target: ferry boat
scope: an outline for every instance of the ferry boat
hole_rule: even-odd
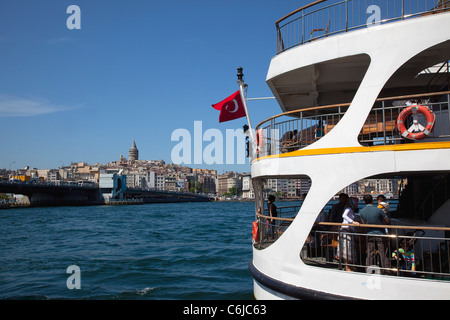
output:
[[[449,81],[450,37],[450,1],[424,0],[365,1],[361,0],[316,1],[290,13],[276,22],[277,54],[271,59],[266,81],[281,109],[280,113],[255,126],[256,144],[251,161],[252,182],[255,194],[255,221],[253,225],[253,257],[248,267],[254,279],[254,297],[260,299],[450,299],[450,94]],[[362,219],[350,234],[342,222],[330,222],[327,204],[345,188],[365,179],[387,179],[399,188],[398,207],[390,213],[390,225],[366,225]],[[266,183],[274,179],[296,181],[300,179],[310,181],[311,186],[302,204],[283,208],[276,200],[277,216],[270,216],[267,203]],[[375,237],[387,245],[384,252],[375,251],[377,259],[369,264],[367,260],[368,244]],[[352,240],[352,260],[343,256],[343,240],[349,234]],[[368,233],[368,228],[385,230],[376,236]],[[389,262],[381,266],[382,258]]]

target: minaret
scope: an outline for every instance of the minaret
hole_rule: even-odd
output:
[[[134,139],[133,142],[132,146],[129,151],[129,160],[132,161],[139,160],[139,152],[137,148]]]

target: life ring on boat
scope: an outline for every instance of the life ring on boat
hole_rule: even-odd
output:
[[[254,243],[259,242],[259,226],[258,221],[254,221],[252,224],[252,238]]]
[[[259,153],[263,143],[263,136],[262,129],[258,129],[256,132],[256,139],[257,149],[257,153]]]
[[[435,114],[428,108],[424,106],[420,105],[414,105],[406,108],[399,114],[397,121],[397,127],[400,133],[404,138],[412,140],[418,140],[423,139],[429,135],[432,131],[434,127],[435,121]],[[426,117],[427,123],[426,127],[424,127],[418,122],[417,115],[419,113],[423,114]],[[408,116],[413,115],[413,123],[411,127],[407,129],[405,125],[405,122]]]

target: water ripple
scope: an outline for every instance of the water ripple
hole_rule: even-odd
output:
[[[223,299],[252,299],[253,283],[246,267],[251,257],[251,222],[253,218],[254,203],[185,203],[181,204],[158,204],[134,206],[119,206],[36,208],[3,210],[0,231],[4,240],[0,244],[0,299]],[[69,290],[65,283],[70,275],[65,272],[69,265],[78,265],[81,271],[81,290]]]

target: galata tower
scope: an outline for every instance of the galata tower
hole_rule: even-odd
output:
[[[132,146],[129,151],[129,159],[130,161],[134,161],[139,160],[139,152],[137,148],[134,139],[133,142]]]

